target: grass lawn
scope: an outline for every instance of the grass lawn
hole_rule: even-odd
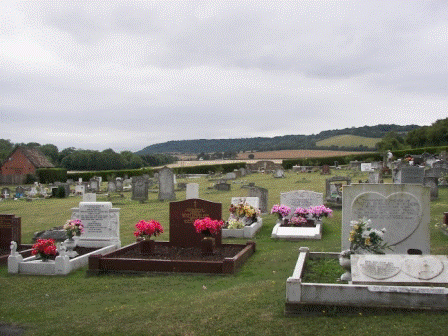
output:
[[[311,251],[340,251],[341,211],[336,209],[333,217],[324,219],[323,239],[319,241],[288,242],[271,240],[270,235],[275,223],[275,215],[264,215],[262,228],[255,238],[257,251],[235,275],[213,275],[151,274],[137,276],[121,275],[86,276],[86,268],[78,270],[66,276],[43,276],[9,275],[6,266],[0,267],[0,322],[25,328],[25,335],[271,335],[445,335],[448,322],[448,313],[415,312],[389,313],[385,312],[379,315],[334,315],[325,313],[309,316],[285,317],[283,313],[285,302],[285,284],[297,261],[299,247],[308,246]],[[29,243],[34,232],[61,225],[70,217],[72,207],[77,207],[81,197],[62,199],[0,202],[0,213],[12,213],[22,218],[22,243]],[[125,192],[125,198],[113,197],[112,204],[120,209],[120,229],[122,245],[134,242],[134,225],[141,219],[156,219],[165,227],[165,233],[156,240],[169,240],[168,203],[157,201],[157,193],[150,193],[148,202],[143,204],[130,200],[130,194]],[[269,175],[255,174],[238,179],[247,183],[252,182],[269,190],[269,208],[279,201],[280,192],[303,189],[324,192],[326,177],[317,173],[303,174],[288,172],[285,179],[275,179]],[[439,200],[431,203],[431,250],[433,254],[448,254],[448,237],[435,229],[434,224],[441,221],[443,212],[448,210],[448,188],[439,191]],[[206,189],[213,184],[205,178],[188,180],[178,179],[178,182],[200,183],[200,198],[223,203],[223,217],[227,219],[231,196],[247,196],[247,189],[240,189],[242,184],[232,184],[231,191],[227,192]],[[359,173],[351,181],[366,180],[367,176]],[[178,201],[185,199],[185,191],[175,193]],[[245,239],[224,239],[225,243],[236,242],[243,243]],[[106,196],[98,194],[97,201],[106,201]],[[347,172],[337,172],[341,176]]]

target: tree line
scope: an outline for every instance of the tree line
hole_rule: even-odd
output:
[[[138,155],[130,151],[121,151],[119,154],[110,148],[102,151],[78,149],[71,147],[59,151],[57,146],[50,144],[41,145],[35,142],[14,144],[8,139],[0,139],[0,161],[3,162],[17,146],[21,146],[38,148],[56,167],[65,168],[69,170],[106,170],[129,169],[136,169],[144,167],[152,167],[165,165],[171,163],[176,162],[177,158],[173,156],[164,154],[154,154]]]
[[[404,136],[392,131],[386,134],[381,141],[377,143],[377,150],[381,151],[394,150],[399,150],[413,148],[441,146],[448,145],[448,118],[438,120],[429,126],[423,126],[410,131]]]

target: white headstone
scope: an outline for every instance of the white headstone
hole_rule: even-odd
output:
[[[370,163],[361,163],[360,165],[362,173],[363,172],[368,172],[373,171],[372,164]]]
[[[96,202],[96,193],[84,193],[83,196],[83,202]]]
[[[246,203],[251,206],[257,209],[259,209],[259,205],[260,201],[259,202],[259,197],[232,197],[231,200],[231,204],[236,205],[242,203]]]
[[[291,208],[291,215],[295,209],[300,207],[305,208],[312,206],[324,205],[323,198],[323,194],[312,191],[304,190],[297,190],[293,191],[287,192],[280,194],[280,204],[284,204]]]
[[[83,185],[75,185],[75,194],[77,194],[84,195],[85,191],[85,186]]]
[[[430,216],[429,195],[429,188],[418,185],[376,184],[357,184],[344,187],[343,192],[342,215],[342,250],[350,249],[349,234],[351,230],[350,221],[364,218],[372,220],[372,228],[379,229],[385,228],[384,241],[391,245],[392,250],[385,251],[386,253],[401,254],[407,254],[410,249],[420,250],[424,254],[430,254],[429,227]]]
[[[186,184],[186,199],[199,198],[199,184],[195,183],[190,183]]]
[[[112,208],[112,202],[80,202],[79,208],[72,208],[72,219],[79,219],[82,221],[84,228],[84,232],[82,233],[78,242],[78,246],[87,247],[102,247],[112,245],[121,245],[119,233],[119,208]]]

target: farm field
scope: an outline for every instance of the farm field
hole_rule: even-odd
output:
[[[255,252],[235,275],[217,275],[166,274],[86,276],[86,267],[62,277],[9,275],[5,266],[0,266],[0,324],[17,325],[24,330],[24,335],[250,335],[427,335],[444,334],[448,320],[448,313],[414,312],[384,312],[378,315],[338,315],[326,310],[314,315],[287,317],[283,316],[286,278],[291,277],[300,246],[308,246],[311,251],[340,251],[341,239],[341,210],[335,210],[333,218],[324,218],[323,240],[293,242],[272,240],[270,236],[277,217],[270,214],[263,215],[263,227],[253,240],[257,243]],[[279,201],[281,192],[296,190],[311,190],[324,193],[326,177],[318,173],[298,174],[287,171],[284,179],[276,179],[266,174],[253,174],[237,179],[228,192],[207,189],[214,183],[206,178],[178,179],[179,183],[199,183],[199,197],[223,204],[223,220],[228,217],[231,196],[247,196],[247,189],[241,189],[242,184],[252,183],[269,190],[269,209]],[[41,199],[30,202],[9,200],[0,202],[0,213],[10,213],[22,217],[22,243],[29,243],[35,232],[64,224],[71,214],[71,208],[77,206],[82,197],[74,196],[64,199]],[[112,197],[113,206],[120,209],[120,231],[122,246],[134,242],[134,226],[140,219],[160,221],[166,231],[155,240],[168,240],[169,234],[168,212],[169,202],[158,201],[155,189],[149,195],[149,200],[143,204],[130,200],[130,193],[124,193],[125,197]],[[431,253],[436,254],[448,254],[448,238],[434,227],[448,208],[448,189],[440,189],[438,201],[431,202]],[[359,172],[333,171],[333,175],[350,175],[353,182],[368,176]],[[225,243],[243,243],[246,239],[224,239]],[[185,200],[185,191],[177,191],[176,200]],[[96,201],[107,201],[105,194],[99,194]]]
[[[354,135],[348,134],[340,135],[316,142],[316,146],[349,146],[356,147],[362,145],[370,148],[374,148],[376,144],[382,139],[378,138],[370,138]]]

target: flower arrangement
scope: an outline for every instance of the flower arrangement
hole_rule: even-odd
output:
[[[221,229],[224,224],[225,223],[221,220],[213,220],[208,217],[207,217],[200,219],[196,219],[193,224],[196,230],[196,232],[206,234],[216,235]]]
[[[271,215],[272,214],[276,213],[279,217],[281,219],[284,217],[288,216],[291,210],[290,207],[287,206],[282,204],[276,204],[272,207],[271,211]]]
[[[233,223],[232,227],[237,228],[235,227],[240,225],[235,223],[237,222],[235,221],[243,223],[243,225],[250,225],[257,220],[257,218],[260,214],[260,210],[252,206],[247,203],[243,202],[235,205],[231,204],[229,209],[230,215],[229,222],[232,221]]]
[[[72,239],[74,235],[75,236],[80,236],[83,231],[84,233],[83,225],[81,221],[82,220],[76,219],[72,220],[66,220],[68,221],[64,224],[63,229],[67,231],[66,232],[68,239]]]
[[[383,242],[383,236],[386,231],[385,227],[381,230],[373,229],[370,226],[372,221],[364,218],[357,221],[351,221],[350,223],[352,227],[349,238],[350,244],[350,249],[354,254],[360,249],[373,253],[378,254],[384,254],[383,249],[391,249],[387,244]]]
[[[244,228],[245,224],[238,219],[236,218],[232,218],[228,221],[226,229],[240,229]]]
[[[57,249],[55,245],[55,240],[53,239],[38,239],[36,243],[32,246],[32,255],[38,255],[40,259],[44,261],[48,260],[51,256],[56,256],[57,252]]]
[[[299,216],[295,216],[291,218],[288,223],[289,224],[296,226],[305,226],[303,225],[307,224],[307,219],[305,217]]]
[[[159,222],[154,220],[144,221],[146,220],[140,220],[135,226],[136,230],[134,233],[135,238],[136,237],[142,237],[146,239],[148,239],[152,236],[157,236],[164,232],[163,228]]]
[[[329,208],[323,205],[318,205],[320,206],[313,206],[308,208],[308,211],[311,216],[312,217],[317,220],[319,220],[323,217],[332,217],[333,212],[332,209]]]

